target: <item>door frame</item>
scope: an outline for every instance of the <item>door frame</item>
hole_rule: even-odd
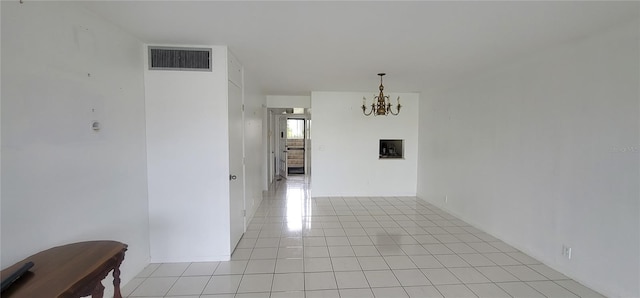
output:
[[[286,116],[287,122],[287,130],[288,128],[288,120],[298,120],[302,121],[303,127],[303,159],[304,161],[303,166],[304,176],[307,176],[308,172],[307,171],[308,158],[307,153],[309,136],[308,138],[309,131],[309,127],[308,117],[304,114],[290,114]],[[287,151],[289,150],[287,146]],[[287,167],[289,166],[287,162]],[[288,167],[287,172],[288,174]]]
[[[267,171],[268,173],[267,177],[268,177],[267,185],[268,187],[275,181],[276,175],[278,171],[277,158],[276,151],[277,153],[277,145],[275,139],[277,129],[275,121],[276,117],[272,108],[267,108],[267,117],[268,123],[267,138],[268,142],[267,151],[267,163],[268,167]]]
[[[279,126],[279,119],[283,116],[290,118],[305,119],[305,177],[311,176],[311,139],[310,135],[311,131],[311,116],[307,111],[303,114],[281,114],[286,108],[267,107],[267,123],[268,127],[267,134],[267,141],[266,152],[268,168],[267,185],[270,188],[279,174],[280,167],[277,153],[281,150],[279,142],[280,131]]]
[[[288,165],[287,160],[288,156],[287,137],[287,123],[288,117],[287,113],[282,115],[279,115],[277,124],[278,130],[277,128],[278,150],[278,175],[286,179],[288,178]],[[284,154],[284,163],[283,160],[283,152]],[[282,124],[284,123],[284,129]]]

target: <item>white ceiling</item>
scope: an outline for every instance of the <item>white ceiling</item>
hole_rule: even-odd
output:
[[[420,92],[449,85],[455,81],[546,48],[603,30],[610,26],[637,18],[640,10],[640,2],[484,2],[480,1],[468,2],[447,1],[411,2],[350,1],[328,2],[294,1],[282,2],[260,1],[256,2],[172,1],[115,1],[95,2],[91,1],[83,3],[87,8],[115,23],[144,42],[154,44],[227,45],[245,67],[246,73],[265,95],[304,95],[314,91],[376,91],[378,82],[377,72],[387,72],[384,82],[387,91]]]

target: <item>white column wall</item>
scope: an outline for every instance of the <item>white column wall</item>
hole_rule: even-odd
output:
[[[393,98],[392,104],[399,95],[403,108],[399,116],[364,116],[360,107],[364,95],[372,102],[371,93],[367,92],[311,92],[313,118],[311,130],[313,141],[311,158],[313,183],[312,196],[317,197],[352,196],[416,196],[418,132],[418,93],[389,93]],[[404,159],[379,159],[379,139],[404,139]]]
[[[213,47],[213,72],[191,71],[145,71],[148,173],[151,262],[185,262],[226,260],[230,258],[229,190],[228,101],[227,46],[203,46],[199,45],[194,47]]]
[[[420,143],[418,185],[418,196],[447,210],[567,275],[608,296],[615,297],[640,297],[639,282],[640,253],[639,174],[639,45],[640,27],[637,21],[586,37],[570,41],[459,84],[447,91],[429,94],[420,108]],[[572,247],[572,256],[570,260],[561,255],[562,245]]]

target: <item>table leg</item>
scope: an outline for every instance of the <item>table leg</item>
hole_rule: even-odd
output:
[[[120,279],[120,271],[119,267],[121,260],[120,261],[113,271],[113,275],[114,279],[113,278],[114,292],[114,298],[122,298],[120,287],[121,280]],[[123,259],[124,255],[122,255],[122,259]]]
[[[96,285],[91,295],[92,298],[103,298],[104,290],[105,288],[99,280]]]

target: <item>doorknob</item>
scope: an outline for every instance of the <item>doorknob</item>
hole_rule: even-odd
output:
[[[237,178],[237,176],[235,175],[230,175],[229,178],[231,180],[236,180]]]

